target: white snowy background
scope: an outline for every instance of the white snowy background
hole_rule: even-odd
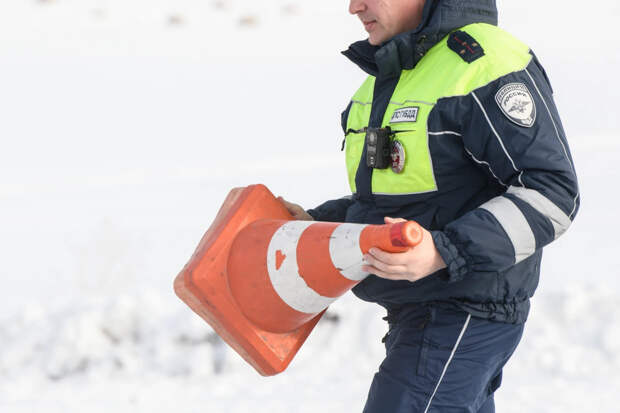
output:
[[[286,373],[264,379],[223,344],[209,327],[174,295],[171,281],[186,263],[230,188],[264,182],[273,192],[308,207],[347,193],[338,115],[365,75],[338,53],[350,43],[365,36],[357,19],[348,15],[346,0],[0,0],[0,292],[0,412],[361,412],[372,376],[383,356],[381,309],[347,295],[330,307],[331,317],[318,325]],[[618,263],[620,225],[617,215],[620,150],[618,116],[620,59],[616,29],[620,6],[611,0],[588,3],[559,1],[499,1],[500,25],[530,44],[548,69],[581,182],[582,210],[568,233],[546,250],[540,285],[521,345],[505,370],[504,382],[496,397],[499,412],[620,412],[620,273]]]

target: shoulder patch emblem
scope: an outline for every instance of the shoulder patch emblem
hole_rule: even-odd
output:
[[[416,122],[419,110],[419,107],[406,107],[395,110],[391,118],[390,123],[412,122]]]
[[[536,108],[535,103],[529,90],[525,84],[521,83],[509,83],[502,87],[495,96],[495,100],[506,117],[514,123],[523,127],[532,127],[536,118]]]
[[[448,47],[460,56],[468,64],[484,56],[484,50],[474,38],[464,31],[456,31],[451,33],[447,42]]]

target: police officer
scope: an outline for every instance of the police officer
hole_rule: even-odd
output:
[[[349,11],[361,20],[369,39],[352,44],[343,54],[369,75],[342,114],[347,170],[352,196],[326,202],[307,212],[298,205],[282,200],[295,218],[380,224],[406,219],[418,221],[426,230],[421,245],[405,253],[389,253],[373,248],[365,257],[365,270],[372,274],[352,290],[361,299],[380,304],[387,309],[386,356],[372,382],[364,412],[494,412],[493,394],[501,382],[502,369],[518,344],[539,277],[542,248],[567,230],[579,207],[579,193],[574,167],[546,73],[531,49],[498,27],[495,0],[350,0]]]

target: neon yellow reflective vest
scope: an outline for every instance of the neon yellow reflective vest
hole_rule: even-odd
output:
[[[402,173],[393,172],[391,168],[374,170],[372,176],[372,193],[383,195],[419,194],[438,190],[433,170],[433,160],[429,148],[429,134],[442,131],[429,131],[428,122],[429,115],[440,99],[465,95],[511,72],[523,70],[532,59],[527,46],[498,27],[478,22],[461,28],[484,47],[484,56],[470,63],[464,60],[447,45],[448,35],[436,44],[412,70],[403,70],[383,118],[382,127],[389,126],[395,131],[405,131],[396,134],[398,140],[403,144],[405,152],[405,164]],[[375,76],[369,76],[352,98],[345,130],[362,131],[369,123],[375,80]],[[355,178],[364,146],[364,132],[352,133],[346,135],[346,164],[349,183],[352,193],[356,192]],[[400,120],[398,114],[406,108],[411,108],[417,116]]]

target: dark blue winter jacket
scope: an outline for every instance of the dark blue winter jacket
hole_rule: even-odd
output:
[[[361,299],[378,303],[389,309],[397,309],[409,304],[433,302],[461,308],[475,316],[511,323],[525,322],[529,309],[529,302],[538,284],[543,247],[565,232],[579,209],[579,195],[576,175],[563,128],[553,100],[553,92],[544,70],[532,52],[526,68],[506,74],[465,95],[442,98],[434,104],[427,120],[428,142],[436,189],[425,193],[398,195],[378,194],[372,187],[373,169],[366,166],[366,148],[362,154],[355,175],[355,193],[350,197],[328,201],[308,212],[317,220],[381,224],[385,216],[404,218],[417,221],[432,232],[434,243],[448,267],[416,282],[387,280],[371,275],[352,290]],[[384,127],[385,112],[403,71],[423,64],[426,53],[441,41],[449,41],[451,32],[473,23],[497,24],[497,12],[494,0],[427,0],[422,21],[416,30],[398,35],[378,47],[363,41],[354,43],[344,54],[375,79],[368,127]],[[459,44],[450,47],[471,65],[492,57],[460,51]],[[525,109],[515,107],[514,93],[520,94],[530,106],[525,118],[516,113]],[[344,132],[352,104],[342,114]]]

